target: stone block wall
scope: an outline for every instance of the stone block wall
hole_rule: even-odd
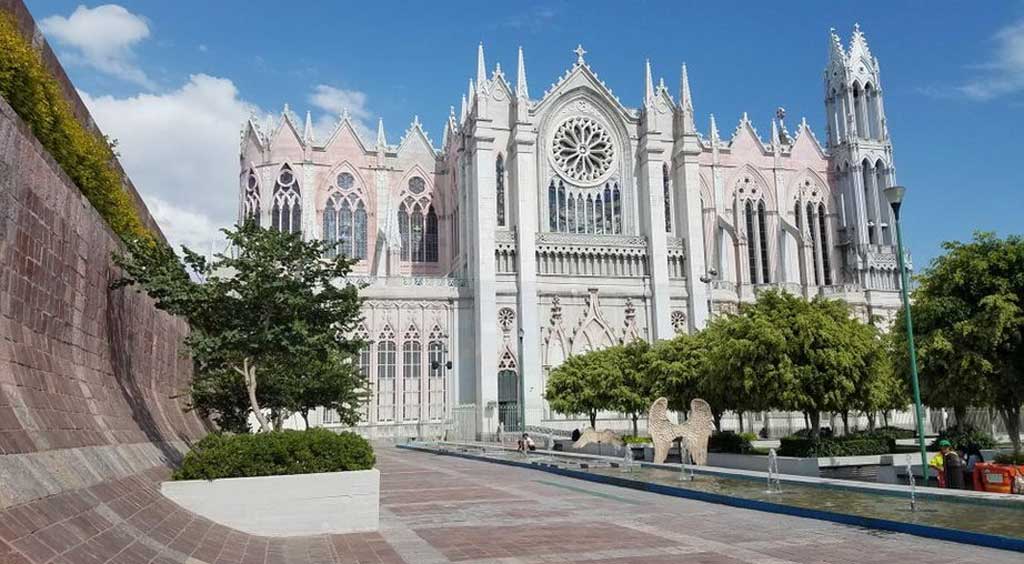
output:
[[[119,275],[110,258],[120,241],[4,100],[0,99],[0,508],[70,487],[130,474],[174,460],[188,442],[200,438],[207,430],[197,415],[185,411],[184,392],[191,376],[191,360],[182,352],[187,324],[156,309],[150,298],[132,289],[110,290],[110,284]]]

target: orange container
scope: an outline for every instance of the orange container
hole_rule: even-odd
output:
[[[1012,493],[1014,481],[1017,476],[1024,476],[1024,466],[1018,466],[990,463],[979,463],[975,465],[973,477],[976,489],[988,492],[1001,493]]]

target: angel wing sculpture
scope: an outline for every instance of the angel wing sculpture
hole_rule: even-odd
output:
[[[686,444],[687,450],[692,456],[695,463],[699,465],[706,465],[708,440],[715,429],[711,408],[707,402],[698,398],[693,399],[690,404],[691,408],[686,422],[681,424],[673,424],[667,414],[667,398],[661,397],[654,402],[649,411],[648,430],[654,444],[654,463],[663,463],[674,440],[680,437]]]

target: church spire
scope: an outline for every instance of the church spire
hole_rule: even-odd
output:
[[[720,137],[715,118],[713,113],[710,116],[710,134],[711,142],[713,146],[717,146],[720,141]]]
[[[307,111],[305,119],[304,132],[303,137],[303,141],[307,144],[311,144],[313,141],[313,129],[311,119],[311,113]]]
[[[378,124],[376,146],[378,150],[383,150],[387,144],[383,122],[382,118],[379,118]]]
[[[654,99],[655,99],[650,60],[646,58],[645,65],[645,106],[650,106],[654,104]]]
[[[696,130],[691,92],[688,77],[687,67],[684,62],[681,67],[679,106],[683,116],[683,133],[694,133]]]
[[[466,95],[463,95],[461,101],[460,119],[460,123],[465,122],[467,115],[468,109],[468,105]]]
[[[477,57],[476,87],[482,91],[485,87],[486,81],[486,69],[484,55],[483,43],[481,41],[478,46]]]
[[[474,83],[473,79],[471,77],[469,80],[467,96],[468,102],[468,110],[471,111],[475,100],[477,86]]]
[[[524,57],[523,50],[521,45],[518,50],[518,63],[516,89],[516,94],[517,98],[528,99],[529,95],[528,90]]]

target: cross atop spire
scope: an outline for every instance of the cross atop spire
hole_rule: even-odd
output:
[[[581,65],[585,64],[584,56],[588,51],[584,50],[581,44],[577,44],[579,45],[572,51],[577,55],[577,59],[576,64]]]

